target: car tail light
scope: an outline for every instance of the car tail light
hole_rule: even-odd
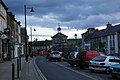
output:
[[[50,57],[52,57],[52,54],[50,54]]]
[[[105,65],[105,63],[100,63],[100,65]]]
[[[62,57],[62,54],[59,55]]]

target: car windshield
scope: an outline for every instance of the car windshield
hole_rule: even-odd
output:
[[[94,58],[93,57],[92,61],[99,61],[102,62],[100,61],[105,61],[106,57],[107,56],[98,56]]]
[[[77,55],[77,52],[71,52],[70,55],[72,56]]]

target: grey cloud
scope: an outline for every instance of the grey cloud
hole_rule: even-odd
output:
[[[37,34],[32,34],[32,36],[39,37],[51,37],[53,35],[49,35]],[[29,34],[28,34],[29,36],[31,35]]]
[[[4,0],[4,1],[12,12],[17,15],[19,15],[23,14],[23,5],[26,4],[28,6],[33,6],[35,10],[35,12],[34,16],[44,20],[40,21],[42,20],[30,20],[28,21],[30,25],[44,26],[47,27],[56,27],[56,25],[58,22],[63,24],[63,26],[73,27],[78,28],[83,28],[99,26],[104,25],[109,21],[113,23],[119,23],[120,18],[116,18],[114,15],[115,14],[120,12],[120,0],[87,0]],[[43,16],[49,16],[51,14],[56,17],[52,17],[50,18],[55,20],[50,20],[48,21],[43,18]],[[30,15],[34,15],[32,14],[27,14]],[[111,15],[112,13],[113,15]]]

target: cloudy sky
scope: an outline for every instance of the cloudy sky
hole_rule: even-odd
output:
[[[28,36],[30,33],[30,27],[32,27],[32,29],[36,28],[36,32],[32,30],[33,35],[33,39],[36,38],[40,39],[38,40],[43,40],[47,38],[47,39],[51,39],[51,35],[52,36],[57,33],[56,29],[58,26],[58,24],[59,22],[62,29],[62,31],[60,31],[68,36],[68,38],[74,38],[74,36],[75,32],[78,36],[79,39],[81,37],[81,33],[85,32],[87,28],[104,26],[109,22],[113,24],[119,24],[120,20],[120,0],[3,0],[6,5],[9,9],[9,11],[12,11],[18,21],[21,21],[23,28],[24,26],[24,5],[27,5],[28,8],[33,7],[35,11],[34,13],[30,13],[28,9],[27,10],[27,18]]]

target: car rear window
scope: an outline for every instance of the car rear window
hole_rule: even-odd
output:
[[[58,52],[52,52],[52,54],[61,54]]]
[[[106,57],[107,56],[96,56],[96,57],[91,60],[93,61],[97,61],[102,62],[100,61],[105,61]]]

